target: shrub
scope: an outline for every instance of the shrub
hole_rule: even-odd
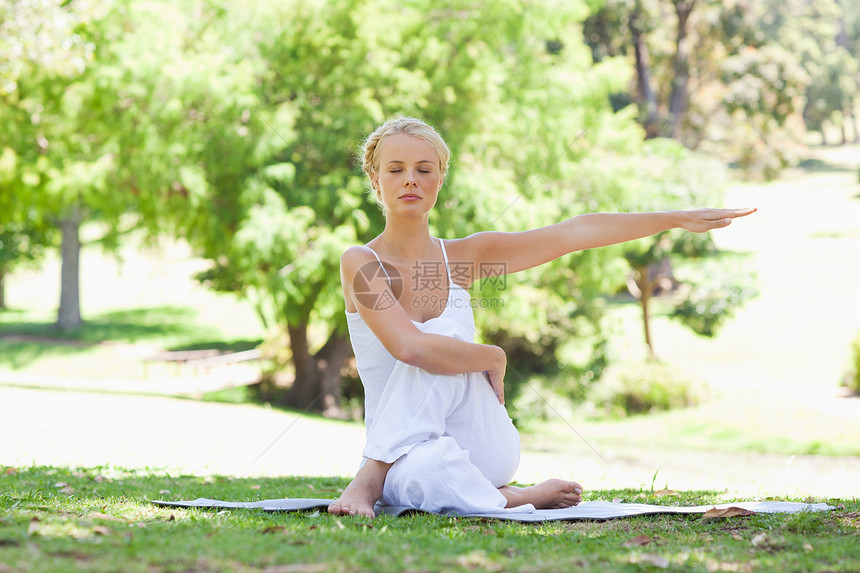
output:
[[[687,296],[676,306],[672,316],[701,336],[713,337],[724,323],[751,298],[757,296],[758,292],[754,277],[741,266],[734,271],[730,271],[712,261],[699,267],[696,271],[679,271],[678,278],[687,284],[689,289]]]
[[[654,359],[642,362],[621,364],[609,367],[602,379],[593,386],[589,401],[594,405],[596,412],[615,417],[622,417],[655,411],[660,411],[692,406],[700,402],[702,392],[692,380],[678,371]]]
[[[860,393],[860,336],[859,334],[852,344],[852,349],[853,355],[850,369],[846,379],[847,385],[854,393]]]

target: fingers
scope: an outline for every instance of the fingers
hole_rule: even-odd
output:
[[[500,404],[505,405],[504,388],[504,384],[503,379],[499,378],[494,385],[494,389],[499,400]]]
[[[504,389],[503,374],[498,378],[493,374],[485,370],[483,373],[500,403],[500,404],[504,405],[505,401],[504,396]]]
[[[708,210],[706,220],[711,221],[718,221],[723,222],[728,221],[725,225],[729,224],[734,218],[744,217],[756,212],[758,208],[745,208],[741,209],[722,209]]]
[[[757,211],[757,208],[745,208],[741,209],[703,209],[691,212],[693,216],[689,226],[684,226],[687,230],[698,233],[726,227],[730,225],[734,219],[747,216]]]
[[[500,403],[500,404],[504,405],[505,401],[504,400],[504,387],[503,382],[499,381],[494,381],[492,384],[492,388]]]
[[[737,209],[733,210],[732,218],[741,217],[749,215],[756,212],[758,208],[746,208],[742,209]]]

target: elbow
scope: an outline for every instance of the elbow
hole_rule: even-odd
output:
[[[394,356],[397,360],[408,365],[423,368],[423,361],[420,356],[420,352],[416,350],[412,349],[404,349]]]
[[[395,351],[391,353],[398,361],[432,373],[440,373],[440,366],[437,352],[432,344],[424,337],[433,336],[417,331],[414,336],[403,337],[396,345]]]
[[[401,339],[397,342],[394,348],[388,349],[395,359],[399,361],[412,366],[421,367],[424,362],[421,350],[421,345],[410,337]]]

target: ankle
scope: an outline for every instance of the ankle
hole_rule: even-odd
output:
[[[524,500],[523,496],[519,488],[515,488],[512,486],[502,486],[499,490],[506,499],[506,503],[505,507],[508,508],[516,507],[529,502]]]
[[[359,471],[353,480],[356,484],[368,489],[381,495],[383,489],[386,476],[392,464],[383,462],[376,460],[369,459]]]

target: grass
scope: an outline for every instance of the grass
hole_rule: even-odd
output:
[[[221,324],[211,322],[210,306],[225,297],[209,293],[211,300],[202,305],[163,305],[124,309],[108,309],[89,315],[80,329],[68,333],[57,329],[53,319],[28,310],[0,310],[0,343],[4,349],[0,356],[0,368],[39,375],[49,375],[62,372],[71,377],[133,379],[176,375],[175,366],[160,364],[143,365],[140,360],[158,350],[184,350],[213,349],[225,352],[236,352],[256,348],[262,341],[261,332],[245,329],[236,333],[223,331]],[[237,311],[227,305],[228,313],[216,315],[228,324]]]
[[[266,334],[250,305],[229,294],[212,292],[189,278],[206,266],[184,243],[166,241],[159,246],[150,245],[137,236],[128,235],[117,255],[106,254],[97,246],[85,245],[81,254],[81,310],[85,325],[76,333],[63,333],[54,327],[59,290],[59,261],[56,253],[50,253],[38,268],[20,267],[6,279],[8,310],[0,311],[0,370],[12,370],[22,374],[49,375],[61,372],[70,377],[133,379],[176,375],[175,369],[169,366],[144,368],[140,359],[159,350],[185,350],[207,348],[237,351],[255,347]]]
[[[860,420],[852,419],[837,420],[825,413],[811,410],[800,411],[789,418],[777,410],[769,411],[761,406],[734,406],[725,400],[696,407],[648,414],[619,420],[601,420],[577,421],[576,427],[586,435],[599,437],[600,444],[607,446],[647,447],[656,443],[667,449],[680,450],[704,450],[726,452],[745,452],[789,455],[860,456],[860,443],[856,440],[860,427]],[[543,448],[554,448],[561,452],[571,439],[569,427],[552,418],[545,421],[527,420],[523,429],[527,434],[527,446],[539,440]]]
[[[168,509],[151,506],[150,499],[189,499],[205,497],[248,501],[276,497],[335,497],[348,482],[342,478],[297,477],[237,479],[228,477],[171,476],[154,470],[124,470],[111,467],[75,468],[46,467],[0,468],[0,571],[56,572],[71,571],[204,571],[208,572],[247,571],[529,571],[649,571],[669,568],[690,571],[848,571],[860,569],[860,500],[826,500],[836,511],[709,520],[697,515],[648,516],[603,522],[557,522],[545,524],[525,524],[421,515],[403,517],[339,518],[323,513],[266,513],[248,510],[228,511]],[[638,490],[589,491],[587,500],[613,500],[670,505],[698,505],[727,501],[716,492],[692,491],[668,495]]]

